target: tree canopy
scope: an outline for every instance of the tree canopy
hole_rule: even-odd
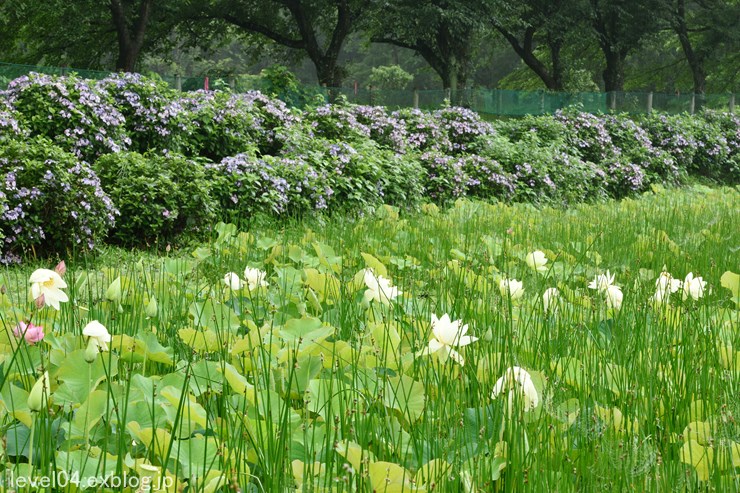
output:
[[[212,63],[186,63],[187,67],[242,73],[252,72],[276,63],[289,63],[301,77],[332,87],[357,79],[367,85],[373,67],[397,65],[414,76],[413,86],[431,85],[430,73],[436,74],[438,84],[453,91],[475,84],[493,87],[498,85],[555,90],[589,90],[596,86],[608,92],[625,89],[706,92],[736,91],[740,66],[740,2],[734,0],[458,0],[64,0],[18,0],[0,3],[0,62],[59,65],[87,69],[134,71],[191,61],[211,59]],[[310,74],[304,70],[301,60],[309,62]]]

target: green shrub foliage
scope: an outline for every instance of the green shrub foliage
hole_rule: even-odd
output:
[[[693,177],[731,185],[740,183],[740,119],[728,113],[704,111],[696,115],[648,115],[637,119],[626,115],[593,115],[568,107],[557,114],[489,122],[466,108],[447,107],[432,111],[405,109],[391,112],[382,107],[322,103],[302,110],[256,91],[239,94],[223,91],[175,92],[162,81],[133,74],[115,74],[101,81],[31,74],[11,82],[0,95],[0,165],[5,180],[0,191],[1,237],[5,261],[25,250],[56,251],[80,244],[88,248],[112,227],[115,206],[122,212],[109,236],[114,242],[130,245],[175,241],[179,235],[201,233],[215,220],[239,221],[263,213],[280,216],[340,211],[361,214],[383,203],[409,209],[428,201],[443,204],[464,197],[558,205],[634,196],[657,184],[676,186]]]
[[[156,241],[173,242],[181,234],[194,234],[209,228],[218,214],[217,204],[211,193],[212,183],[206,177],[205,165],[200,161],[175,154],[162,155],[121,152],[102,157],[96,162],[95,167],[105,188],[121,213],[120,217],[110,234],[111,239],[117,243],[128,245],[150,244]]]
[[[70,153],[60,148],[44,137],[33,137],[26,141],[12,140],[0,144],[0,175],[3,183],[0,192],[0,231],[4,237],[0,254],[0,261],[7,263],[17,260],[21,254],[50,255],[56,253],[62,254],[70,249],[85,250],[92,249],[114,224],[117,211],[93,169]]]

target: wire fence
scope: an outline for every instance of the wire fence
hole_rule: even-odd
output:
[[[328,102],[342,99],[355,104],[386,106],[390,109],[414,108],[427,109],[436,109],[448,103],[467,107],[479,113],[498,116],[515,116],[551,114],[562,108],[578,104],[583,111],[593,113],[623,112],[634,114],[655,112],[676,113],[694,113],[702,108],[735,112],[735,94],[676,94],[647,92],[569,93],[542,91],[521,91],[479,88],[467,89],[453,92],[449,90],[384,90],[358,86],[335,88],[306,85],[289,90],[271,88],[257,76],[225,76],[221,77],[201,76],[194,77],[156,75],[174,89],[184,91],[226,89],[236,92],[245,92],[249,90],[261,90],[284,101],[291,106],[302,107],[322,100]],[[81,78],[102,79],[109,76],[112,72],[56,67],[0,63],[0,89],[4,89],[11,80],[33,72],[51,75],[67,75],[74,74]]]

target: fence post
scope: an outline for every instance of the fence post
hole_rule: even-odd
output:
[[[652,113],[653,101],[653,93],[652,91],[647,94],[647,112],[648,114]]]
[[[730,96],[729,105],[729,112],[732,114],[734,114],[735,104],[735,95],[733,92]]]
[[[451,106],[452,103],[451,96],[451,87],[450,89],[449,87],[445,89],[445,100],[447,100]]]
[[[696,97],[695,93],[692,93],[690,103],[690,114],[694,115],[695,111]]]
[[[613,111],[616,110],[616,91],[612,91],[607,93],[608,101],[609,99],[608,105],[609,109]]]
[[[182,79],[181,75],[176,75],[175,78],[175,86],[176,90],[181,92],[182,90]]]
[[[414,88],[413,91],[413,108],[418,109],[419,107],[419,93],[417,88]]]
[[[229,87],[231,88],[232,92],[236,92],[236,78],[234,75],[230,75],[228,81]]]
[[[540,115],[544,115],[545,113],[545,93],[544,91],[540,91]]]

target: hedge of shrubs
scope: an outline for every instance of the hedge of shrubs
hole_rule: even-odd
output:
[[[670,116],[655,114],[634,119],[626,115],[591,115],[572,108],[547,116],[488,122],[469,109],[450,107],[428,112],[411,109],[390,112],[384,108],[341,104],[323,105],[303,111],[293,110],[280,101],[258,93],[203,92],[177,93],[161,81],[134,74],[117,74],[100,81],[33,74],[14,80],[0,96],[0,261],[8,263],[27,252],[51,253],[77,247],[89,249],[102,240],[128,245],[167,242],[208,229],[216,220],[239,221],[259,213],[298,215],[316,211],[361,213],[383,203],[411,209],[426,201],[442,204],[464,196],[557,205],[624,197],[645,191],[653,184],[681,185],[691,175],[727,184],[740,184],[740,120],[734,115],[707,111],[699,115]]]

